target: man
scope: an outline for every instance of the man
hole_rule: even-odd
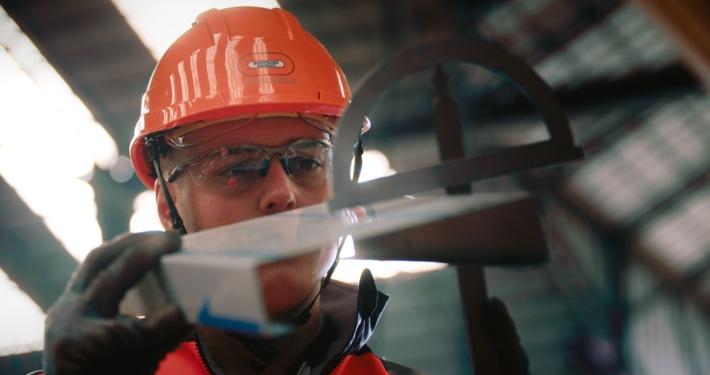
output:
[[[126,291],[159,262],[160,256],[177,250],[180,241],[175,232],[190,233],[325,202],[328,197],[332,137],[338,117],[350,100],[350,89],[340,68],[320,44],[302,28],[291,14],[282,10],[245,7],[207,11],[199,16],[196,23],[170,47],[158,64],[148,86],[130,155],[139,179],[155,190],[159,214],[167,233],[150,233],[124,236],[93,251],[73,277],[65,293],[47,316],[45,373],[50,374],[222,374],[389,374],[383,363],[364,346],[375,325],[388,297],[376,291],[371,275],[365,273],[360,288],[328,281],[338,259],[335,245],[318,252],[264,266],[259,271],[268,314],[275,320],[292,323],[296,328],[288,335],[277,338],[252,337],[241,333],[205,327],[193,328],[174,305],[141,320],[118,315],[118,305]]]
[[[358,287],[330,281],[339,253],[335,245],[313,253],[263,266],[259,271],[267,311],[272,319],[293,324],[295,330],[280,338],[259,337],[187,323],[177,306],[169,306],[142,319],[118,315],[118,306],[125,293],[150,270],[157,268],[161,256],[179,249],[179,234],[191,233],[321,203],[328,199],[332,144],[336,122],[351,98],[345,75],[320,43],[302,28],[292,14],[278,9],[244,7],[207,11],[199,16],[196,23],[168,49],[157,65],[146,92],[131,149],[131,160],[139,178],[155,191],[159,215],[166,232],[125,235],[93,251],[75,273],[64,294],[47,315],[45,342],[45,374],[90,374],[334,374],[405,375],[417,372],[378,358],[365,346],[389,297],[377,291],[370,271],[364,272]],[[486,319],[504,374],[526,374],[527,360],[503,305],[495,299],[486,308]],[[366,118],[362,130],[370,128]]]

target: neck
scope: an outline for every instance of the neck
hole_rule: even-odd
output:
[[[220,329],[205,327],[199,327],[204,339],[204,343],[214,362],[225,375],[253,375],[250,365],[253,354],[244,348],[241,342]],[[316,301],[311,310],[312,314],[309,320],[289,334],[277,339],[274,344],[279,353],[275,361],[267,367],[260,375],[282,374],[303,351],[306,346],[317,336],[321,317],[319,311],[319,301]]]

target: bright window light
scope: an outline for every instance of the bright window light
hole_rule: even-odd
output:
[[[0,270],[0,296],[4,308],[0,308],[0,352],[0,356],[43,350],[43,336],[45,315],[37,305],[7,277],[5,273]]]
[[[433,271],[445,268],[447,264],[431,262],[384,261],[349,259],[341,259],[336,270],[333,275],[334,279],[349,283],[357,283],[363,270],[367,267],[372,272],[374,277],[378,279],[390,278],[402,273],[416,273]],[[362,170],[360,176],[359,182],[363,182],[396,174],[395,170],[391,169],[389,161],[383,153],[377,150],[372,149],[364,152],[362,156]],[[355,256],[356,251],[352,237],[348,236],[341,252],[341,258],[349,258]],[[354,167],[354,161],[351,165],[351,174]]]
[[[444,263],[428,262],[390,261],[363,260],[353,259],[342,259],[339,263],[332,277],[334,279],[353,284],[359,281],[362,271],[366,268],[370,269],[373,275],[377,279],[391,278],[401,273],[418,273],[434,271],[445,268],[448,265]]]
[[[113,2],[135,31],[157,61],[172,43],[189,28],[196,19],[198,15],[207,10],[214,8],[218,9],[239,6],[254,6],[268,8],[281,7],[276,0],[209,0],[176,2],[168,0],[113,0]]]
[[[53,148],[62,147],[67,154],[72,152],[70,146],[79,141],[83,147],[73,152],[71,163],[64,163],[66,168],[71,164],[75,175],[86,174],[91,162],[106,171],[118,156],[117,144],[100,124],[95,121],[92,114],[26,36],[0,7],[0,44],[3,48],[2,69],[3,94],[14,100],[0,104],[4,108],[12,108],[11,113],[3,113],[4,119],[17,121],[30,116],[25,120],[13,124],[22,124],[23,132],[18,129],[10,134],[3,134],[3,141],[10,139],[17,142],[22,142],[22,138],[30,134],[35,142],[41,141],[36,150],[48,144]],[[40,124],[29,121],[41,117],[47,122]],[[21,102],[20,107],[11,107],[17,102]],[[22,98],[14,98],[18,93]],[[18,66],[23,71],[18,73]],[[38,110],[41,114],[33,114]]]
[[[390,164],[388,158],[382,152],[372,149],[374,150],[366,150],[362,156],[362,167],[360,175],[359,182],[363,182],[392,175],[396,173],[396,171],[390,168]],[[351,175],[354,168],[354,159],[351,163]]]
[[[101,230],[96,219],[97,210],[93,188],[87,182],[93,175],[94,165],[107,169],[118,156],[116,144],[103,127],[95,122],[91,114],[36,48],[4,11],[0,10],[0,80],[4,86],[0,93],[0,173],[7,183],[13,187],[33,212],[42,218],[50,231],[77,260],[82,260],[90,250],[100,245],[102,241]]]
[[[348,235],[345,240],[345,242],[342,247],[340,255],[341,259],[348,258],[355,256],[355,252],[354,243],[352,236]]]
[[[135,197],[133,204],[134,214],[132,215],[129,226],[130,232],[135,233],[149,231],[160,231],[164,230],[160,222],[157,212],[157,208],[155,198],[155,193],[151,190],[146,190]]]

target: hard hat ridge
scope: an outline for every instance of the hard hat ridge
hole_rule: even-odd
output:
[[[213,8],[202,13],[198,16],[196,21],[193,25],[193,27],[198,27],[202,30],[205,31],[209,38],[213,40],[214,44],[218,43],[219,35],[231,35],[223,15],[219,10]]]

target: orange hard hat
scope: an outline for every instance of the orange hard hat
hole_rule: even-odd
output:
[[[281,9],[269,9],[254,7],[237,7],[220,10],[213,9],[200,14],[192,28],[175,41],[162,57],[154,71],[143,99],[141,112],[130,147],[131,159],[139,179],[152,189],[156,178],[153,172],[145,143],[146,136],[197,123],[215,123],[218,119],[258,113],[295,113],[340,116],[351,99],[349,86],[341,69],[321,44],[309,33],[303,29],[293,15]]]

